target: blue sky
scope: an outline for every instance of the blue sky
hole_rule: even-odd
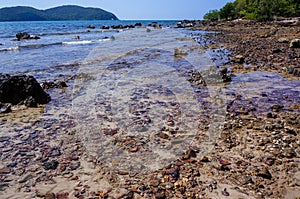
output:
[[[45,1],[43,0],[39,1],[35,0],[0,0],[0,7],[6,7],[22,5],[23,6],[31,6],[40,9],[45,9],[57,6],[64,5],[78,5],[86,7],[97,7],[114,13],[118,18],[123,19],[201,19],[206,12],[213,9],[219,9],[232,0],[71,0],[50,0]]]

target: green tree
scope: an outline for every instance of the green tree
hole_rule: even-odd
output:
[[[214,21],[216,21],[220,19],[220,12],[217,10],[210,10],[209,12],[204,15],[204,19],[208,19]]]

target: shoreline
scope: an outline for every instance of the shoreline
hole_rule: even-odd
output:
[[[297,99],[297,86],[288,96],[284,88],[289,88],[289,81],[275,76],[269,88],[257,91],[266,82],[273,79],[271,73],[262,73],[255,77],[252,72],[248,81],[242,73],[263,70],[275,72],[267,67],[257,68],[244,68],[240,65],[232,62],[220,63],[220,69],[225,67],[236,76],[232,83],[225,84],[226,97],[225,101],[226,109],[225,122],[215,143],[213,150],[205,156],[198,155],[200,149],[194,148],[188,148],[168,165],[150,172],[133,172],[125,170],[116,170],[104,164],[86,150],[84,143],[84,138],[75,127],[78,121],[67,112],[59,113],[59,108],[71,111],[72,107],[64,107],[64,102],[71,99],[73,86],[69,87],[64,91],[58,89],[53,91],[55,102],[58,107],[53,107],[42,120],[38,119],[18,122],[14,125],[5,124],[13,136],[1,136],[1,150],[3,162],[0,167],[1,185],[1,191],[8,198],[102,198],[181,198],[185,197],[196,198],[295,198],[299,196],[299,158],[299,123],[292,121],[300,121],[299,95]],[[238,30],[234,35],[226,25],[217,28],[213,27],[205,30],[225,32],[221,34],[204,34],[202,42],[209,38],[209,43],[203,49],[215,50],[219,57],[227,55],[231,58],[243,52],[243,45],[239,49],[233,46],[240,44]],[[152,93],[146,89],[141,89],[132,93],[125,93],[133,99],[133,110],[141,115],[156,102],[151,102],[151,95],[162,98],[167,97],[166,111],[177,112],[176,105],[173,101],[174,97],[170,91],[163,90],[161,94]],[[132,156],[137,156],[145,150],[147,141],[136,137],[118,137],[120,132],[112,126],[101,132],[109,137]],[[128,67],[126,61],[134,59],[147,61],[160,56],[160,51],[147,51],[131,52],[123,59],[117,60],[110,67],[108,74],[114,75],[116,70]],[[162,143],[166,143],[172,139],[172,134],[165,129],[153,137]],[[200,140],[207,136],[208,124],[203,120],[200,124],[201,128],[197,132]],[[111,111],[111,107],[104,98],[97,98],[97,106],[105,111]],[[220,41],[226,48],[232,47],[234,54],[228,54],[218,50]],[[165,118],[171,129],[175,120],[175,127],[178,119],[175,114],[172,118]],[[205,91],[206,86],[194,84],[198,92]],[[204,105],[214,99],[203,100],[204,111],[211,110]],[[226,44],[223,34],[232,34]],[[266,79],[252,83],[251,78],[258,80],[261,75]],[[152,122],[142,116],[138,122]],[[285,69],[279,68],[275,71],[285,75]],[[289,74],[288,78],[299,80],[298,76]],[[160,88],[149,86],[148,90],[155,89],[160,92]],[[87,81],[97,81],[89,76]],[[78,85],[86,80],[80,79]],[[198,80],[198,76],[190,76]],[[260,60],[251,64],[258,64]],[[279,97],[283,95],[287,98]]]

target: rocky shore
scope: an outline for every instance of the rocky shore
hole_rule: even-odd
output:
[[[224,90],[225,99],[214,99],[208,96],[209,92],[207,88],[208,80],[204,75],[196,71],[190,71],[188,67],[176,68],[200,97],[199,101],[201,113],[195,135],[196,142],[200,142],[209,136],[209,130],[215,115],[211,112],[213,100],[224,104],[224,122],[213,142],[211,151],[203,155],[202,149],[193,144],[185,148],[173,161],[161,168],[150,171],[136,168],[120,168],[107,165],[98,157],[89,153],[84,144],[84,139],[76,127],[86,118],[80,120],[70,113],[72,109],[72,98],[77,86],[83,81],[93,81],[92,77],[78,76],[79,84],[75,86],[72,78],[67,82],[49,82],[43,84],[43,88],[49,90],[52,100],[50,104],[52,108],[44,114],[46,106],[14,109],[9,113],[0,113],[0,125],[3,133],[0,137],[0,190],[1,198],[44,198],[49,199],[86,198],[90,199],[111,198],[125,199],[150,198],[162,199],[175,198],[200,199],[213,198],[299,198],[300,174],[299,170],[300,152],[299,146],[300,120],[299,74],[300,48],[290,45],[292,40],[299,38],[299,26],[285,26],[273,24],[262,24],[242,21],[232,22],[214,23],[192,29],[191,35],[201,46],[201,50],[209,51],[221,73],[216,75],[208,71],[210,76],[219,76],[224,82],[216,84]],[[139,135],[133,136],[123,131],[117,126],[106,126],[93,134],[107,137],[114,145],[129,156],[142,158],[150,150],[149,143],[153,142],[162,148],[173,142],[180,136],[181,108],[171,90],[149,84],[148,89],[137,89],[127,94],[130,115],[133,119],[131,125],[140,129]],[[161,51],[144,51],[142,52],[130,52],[127,58],[117,60],[108,67],[106,73],[112,75],[118,72],[136,66],[153,59],[164,58]],[[113,103],[99,95],[95,101],[97,108],[97,118],[112,122]],[[146,138],[141,134],[154,125],[156,120],[149,117],[150,113],[156,107],[163,107],[165,111],[164,127]],[[194,50],[185,52],[178,48],[174,54],[175,64],[186,64],[182,59]],[[112,157],[111,164],[118,165],[118,157]],[[197,33],[200,29],[208,32]]]

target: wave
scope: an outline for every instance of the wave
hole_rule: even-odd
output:
[[[59,42],[47,44],[33,44],[21,46],[17,46],[5,48],[0,48],[0,52],[11,51],[17,51],[27,49],[35,49],[45,47],[53,46],[64,45],[62,46],[69,45],[82,45],[94,43],[102,42],[110,40],[113,40],[110,38],[104,38],[106,39],[94,40],[89,40],[77,41],[63,42]]]
[[[88,40],[78,41],[66,42],[62,42],[63,45],[80,45],[94,43],[107,41],[112,39],[110,38],[105,38],[107,39],[93,40]]]

